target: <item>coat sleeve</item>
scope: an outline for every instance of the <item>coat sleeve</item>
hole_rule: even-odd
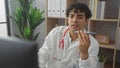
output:
[[[79,59],[78,62],[79,60],[79,68],[97,68],[98,60],[99,46],[98,42],[91,36],[90,35],[91,39],[90,37],[91,43],[89,50],[89,56],[87,60],[83,60]]]
[[[48,37],[47,35],[42,46],[39,50],[38,55],[39,67],[42,68],[46,68],[47,64],[49,60],[51,49],[52,42],[51,41],[54,34],[54,30],[56,29],[54,29],[51,31],[50,32],[48,35]]]

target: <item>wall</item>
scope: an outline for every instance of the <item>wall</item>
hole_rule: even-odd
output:
[[[46,32],[46,25],[44,21],[43,23],[42,23],[36,28],[35,33],[41,32],[40,33],[38,40],[36,42],[40,43],[39,44],[39,47],[41,47],[44,41],[44,39],[47,33]],[[18,6],[16,1],[18,0],[8,0],[9,6],[9,11],[10,15],[13,15],[14,12],[16,7]],[[35,0],[35,3],[34,1],[33,5],[42,10],[45,10],[45,0]],[[10,23],[11,31],[10,31],[12,36],[14,36],[14,32],[15,33],[19,34],[18,29],[17,30],[15,23],[14,25],[10,19]],[[44,14],[44,16],[45,16],[45,15]]]
[[[41,47],[44,41],[44,39],[47,33],[47,31],[46,27],[47,29],[46,25],[45,20],[44,22],[39,25],[41,26],[38,26],[35,32],[40,32],[39,38],[38,38],[37,42],[38,42],[40,47]],[[45,11],[45,0],[34,0],[36,1],[32,4],[35,6],[40,9]],[[44,15],[45,17],[45,14]]]
[[[9,5],[9,15],[13,15],[14,12],[17,4],[16,1],[17,0],[8,0],[8,5],[9,3],[8,7]],[[14,33],[18,33],[17,29],[15,25],[15,24],[12,23],[11,18],[10,21],[10,30],[11,28],[10,32],[13,37]]]

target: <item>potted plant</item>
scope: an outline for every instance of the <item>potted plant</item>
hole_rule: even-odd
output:
[[[107,56],[104,54],[100,52],[99,52],[98,56],[99,60],[98,64],[98,68],[104,68],[104,65],[107,60]]]
[[[37,26],[41,24],[44,20],[43,13],[44,15],[44,11],[39,10],[41,9],[37,9],[37,8],[32,6],[32,4],[34,0],[17,0],[19,4],[19,6],[17,7],[15,12],[13,16],[10,16],[10,17],[12,20],[17,26],[20,34],[15,34],[15,36],[22,39],[35,41],[38,37],[39,33],[35,34],[34,33],[35,30]]]

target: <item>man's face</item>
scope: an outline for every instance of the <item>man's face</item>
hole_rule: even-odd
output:
[[[83,12],[81,12],[75,13],[73,9],[69,14],[68,19],[68,24],[70,27],[70,31],[74,31],[81,30],[84,28],[88,21],[85,17],[85,13]]]

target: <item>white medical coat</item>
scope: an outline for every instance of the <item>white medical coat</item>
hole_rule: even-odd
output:
[[[69,33],[70,32],[67,32],[64,38],[64,49],[60,48],[58,47],[60,46],[58,46],[62,36],[67,28],[69,27],[66,26],[61,26],[54,28],[48,35],[45,39],[45,41],[43,45],[39,50],[38,54],[39,58],[39,67],[42,68],[97,68],[98,59],[97,54],[98,56],[99,46],[99,45],[97,41],[90,35],[89,35],[91,43],[89,49],[89,56],[87,60],[81,60],[79,56],[79,51],[78,47],[79,43],[79,39],[75,40],[77,41],[72,41],[71,43],[71,39]]]

